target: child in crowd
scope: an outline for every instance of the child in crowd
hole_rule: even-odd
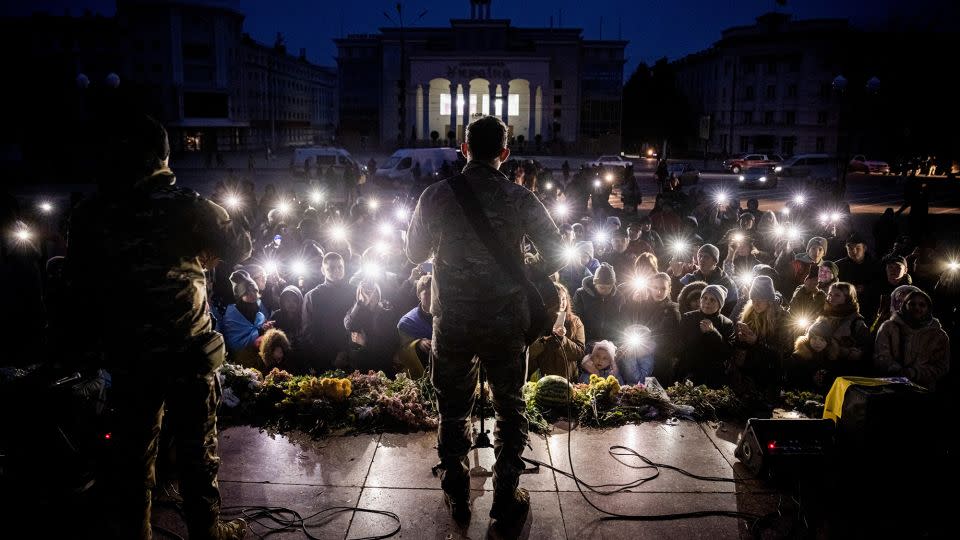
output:
[[[588,383],[591,374],[595,374],[603,378],[612,375],[619,383],[623,384],[623,380],[619,372],[618,366],[615,361],[617,351],[617,347],[611,342],[607,340],[602,340],[595,343],[592,352],[583,358],[581,365],[583,371],[580,377],[580,382],[584,383]]]

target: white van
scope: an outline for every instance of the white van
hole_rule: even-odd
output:
[[[458,150],[453,148],[412,148],[410,149],[399,149],[377,168],[374,178],[375,183],[382,188],[399,188],[413,182],[413,171],[416,165],[420,164],[421,178],[425,179],[439,172],[446,161],[453,168],[462,158]]]
[[[315,174],[317,170],[318,166],[328,169],[332,166],[336,173],[342,173],[344,166],[348,163],[359,166],[347,150],[341,148],[331,147],[302,147],[294,150],[292,167],[294,171],[301,173],[308,170]]]

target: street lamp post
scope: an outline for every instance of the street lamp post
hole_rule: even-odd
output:
[[[398,97],[398,133],[397,140],[398,144],[402,144],[406,129],[406,90],[407,80],[406,75],[407,69],[405,59],[405,30],[403,16],[403,3],[397,2],[394,9],[397,11],[396,20],[388,13],[384,10],[383,14],[388,20],[398,26],[400,33],[400,54],[399,79],[397,83]],[[426,15],[427,10],[423,10],[413,22],[417,22]]]
[[[831,83],[833,88],[840,100],[840,105],[837,126],[837,155],[841,161],[840,165],[841,169],[838,186],[838,197],[843,197],[846,191],[847,173],[851,156],[850,149],[850,128],[846,125],[849,121],[846,109],[852,104],[850,98],[846,92],[849,82],[842,74],[836,76]],[[867,80],[864,86],[865,93],[869,96],[876,95],[880,88],[880,79],[874,76]],[[843,134],[846,127],[847,134]]]

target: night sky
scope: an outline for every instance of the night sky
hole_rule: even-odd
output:
[[[595,39],[602,38],[628,40],[626,75],[640,62],[652,63],[663,55],[672,60],[706,48],[719,39],[721,30],[733,26],[753,24],[756,15],[775,10],[786,12],[799,19],[826,17],[849,17],[857,26],[873,28],[899,28],[944,29],[956,21],[957,8],[948,0],[788,0],[784,7],[770,0],[493,0],[492,17],[512,19],[512,25],[549,27],[552,14],[556,26],[562,20],[563,26],[583,28],[585,38]],[[259,41],[272,44],[277,31],[283,32],[289,50],[294,53],[306,46],[310,61],[323,65],[335,65],[336,50],[331,39],[353,33],[375,33],[380,27],[393,25],[383,15],[384,10],[395,16],[395,0],[326,1],[321,0],[225,0],[246,14],[244,29]],[[419,26],[448,26],[450,18],[470,18],[469,0],[409,0],[404,2],[404,23]],[[108,15],[114,12],[114,0],[32,0],[28,2],[6,2],[0,10],[3,15],[24,15],[37,10],[62,15],[67,8],[77,15],[88,9]],[[424,9],[428,12],[418,22],[412,23]]]

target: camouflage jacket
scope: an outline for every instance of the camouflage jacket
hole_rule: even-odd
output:
[[[443,317],[448,311],[462,314],[456,319],[482,321],[502,311],[504,307],[522,297],[521,286],[504,271],[484,246],[458,204],[447,179],[429,186],[421,196],[410,223],[406,240],[406,254],[413,263],[420,263],[434,256],[431,313],[436,317]],[[527,189],[510,181],[500,172],[485,164],[471,161],[464,169],[463,173],[500,240],[523,263],[523,238],[533,243],[540,255],[531,273],[543,276],[552,274],[564,266],[562,237],[547,210],[534,194]]]
[[[112,339],[144,346],[177,344],[211,331],[212,325],[207,305],[205,265],[214,265],[218,259],[243,260],[249,256],[252,248],[249,233],[221,207],[189,189],[174,187],[175,177],[169,171],[156,174],[139,182],[130,189],[103,191],[76,208],[71,219],[67,263],[74,303],[88,311],[86,318],[91,327],[84,329],[88,339],[104,338],[109,331]]]

